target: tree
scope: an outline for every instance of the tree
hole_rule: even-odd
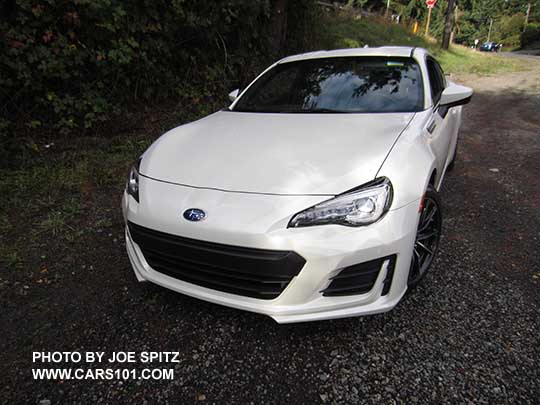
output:
[[[443,32],[442,48],[444,49],[448,49],[450,41],[450,39],[453,27],[453,18],[454,0],[448,0],[448,4],[446,14],[445,21],[444,34]]]
[[[271,19],[270,28],[270,45],[274,54],[275,55],[279,55],[283,48],[287,32],[287,0],[273,0],[272,5]]]

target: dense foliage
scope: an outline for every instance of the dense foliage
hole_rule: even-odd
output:
[[[501,43],[507,48],[517,48],[521,46],[520,37],[524,29],[525,17],[528,5],[531,4],[529,22],[540,22],[540,6],[536,0],[455,0],[456,6],[454,16],[454,41],[466,45],[473,45],[476,38],[481,42],[487,41],[490,23],[492,22],[491,32],[489,36],[490,40]],[[427,13],[427,8],[424,0],[391,0],[389,13],[401,16],[402,20],[409,22],[418,21],[421,25],[425,24]],[[438,0],[433,10],[429,33],[439,39],[442,35],[445,16],[448,5],[448,0]],[[385,12],[386,3],[379,0],[342,0],[342,5],[359,7],[365,10],[380,13]]]
[[[27,128],[46,127],[62,132],[79,131],[93,126],[129,104],[154,102],[171,97],[199,104],[214,94],[224,93],[229,86],[242,81],[285,49],[269,43],[269,31],[273,22],[273,1],[267,0],[5,0],[0,5],[0,131],[3,135],[0,150],[8,150],[8,143],[14,144],[14,124]],[[289,48],[300,47],[310,25],[308,21],[315,7],[311,0],[289,2],[287,13],[296,23],[290,33]]]
[[[540,23],[536,23],[532,24],[528,24],[521,37],[521,44],[526,47],[534,45],[540,46]]]

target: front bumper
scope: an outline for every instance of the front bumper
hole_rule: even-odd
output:
[[[269,226],[265,232],[255,232],[250,221],[241,229],[224,230],[219,223],[205,223],[185,224],[178,219],[178,209],[165,204],[158,208],[156,201],[141,201],[140,205],[124,193],[123,208],[125,219],[149,228],[185,237],[232,245],[263,249],[295,251],[307,261],[302,269],[277,298],[265,300],[214,290],[180,280],[161,273],[150,267],[139,246],[135,243],[126,226],[126,243],[128,255],[138,280],[151,282],[192,297],[227,306],[268,315],[280,323],[301,322],[373,314],[391,310],[399,301],[407,289],[407,280],[418,219],[418,202],[390,211],[378,222],[369,226],[356,228],[333,225],[289,229],[284,226]],[[384,262],[370,291],[362,294],[343,296],[325,296],[321,293],[331,282],[330,278],[346,267],[392,255],[396,257],[391,286],[388,292],[383,296],[383,284],[387,275],[389,262]],[[199,199],[206,202],[218,200],[220,207],[235,207],[250,204],[243,199],[262,198],[259,196],[224,196],[225,192],[204,190],[190,191],[185,195],[187,188],[153,181],[146,186],[162,190],[159,196],[174,193],[190,201],[180,205],[185,208],[201,206]],[[227,198],[235,198],[235,204],[228,204]],[[278,197],[265,196],[266,201]]]

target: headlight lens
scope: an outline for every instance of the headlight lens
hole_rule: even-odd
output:
[[[139,170],[141,159],[140,157],[135,165],[131,167],[128,177],[127,181],[126,188],[127,193],[133,197],[139,203]]]
[[[372,182],[364,185],[356,189],[319,204],[297,214],[291,220],[288,227],[298,227],[328,224],[338,224],[348,226],[363,226],[371,224],[381,219],[388,210],[392,200],[392,186],[390,182],[387,178],[380,178]]]

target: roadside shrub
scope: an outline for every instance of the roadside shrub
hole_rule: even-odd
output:
[[[540,41],[540,23],[536,23],[532,24],[528,24],[525,29],[521,36],[521,47],[526,47]]]
[[[14,130],[41,128],[67,133],[85,130],[136,103],[153,103],[170,97],[197,104],[217,94],[225,94],[231,85],[242,82],[273,57],[268,51],[268,27],[272,5],[272,0],[61,0],[4,0],[0,6],[0,159],[11,146],[22,143],[14,134]],[[290,1],[289,10],[294,19],[309,19],[312,0]],[[301,35],[307,31],[308,23],[298,24]],[[302,40],[291,41],[291,48],[301,47]]]
[[[525,18],[524,14],[520,13],[515,14],[510,16],[502,16],[497,24],[497,35],[493,35],[496,41],[502,43],[504,47],[507,50],[515,49],[520,47],[521,35],[523,28]]]
[[[266,17],[267,1],[198,2],[146,0],[141,2],[130,0],[85,0],[57,2],[54,7],[48,2],[37,3],[27,0],[17,0],[7,12],[9,23],[2,24],[5,48],[2,54],[2,66],[7,72],[0,86],[12,90],[11,101],[18,101],[16,108],[11,102],[8,113],[21,112],[28,122],[48,122],[51,117],[55,127],[61,130],[90,127],[119,105],[118,101],[143,99],[189,94],[194,84],[204,84],[205,90],[211,89],[233,65],[228,66],[225,58],[227,45],[231,54],[244,46],[243,42],[250,42],[257,33],[257,19]],[[240,15],[250,16],[244,20]],[[222,56],[218,62],[216,55]]]
[[[521,44],[521,38],[520,34],[514,34],[514,35],[506,37],[501,39],[501,43],[503,44],[503,50],[508,51],[514,50],[519,48]]]

